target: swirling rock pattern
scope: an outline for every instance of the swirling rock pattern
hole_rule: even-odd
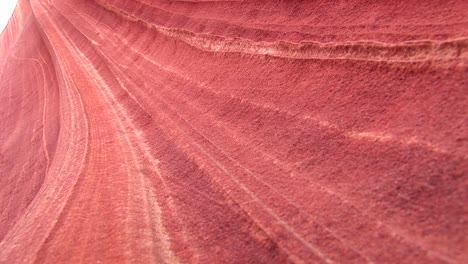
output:
[[[382,1],[277,1],[53,0],[21,0],[0,41],[0,263],[288,263],[468,263],[467,108],[468,2],[461,0],[429,1],[404,0]]]

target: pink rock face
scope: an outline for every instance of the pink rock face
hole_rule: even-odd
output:
[[[73,0],[20,0],[12,19],[0,38],[0,263],[406,263],[468,263],[468,243],[468,1],[434,1],[398,0],[388,1],[255,1]]]

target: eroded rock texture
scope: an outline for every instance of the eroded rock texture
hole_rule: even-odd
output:
[[[467,263],[468,251],[467,113],[468,1],[397,1],[200,1],[126,0],[21,0],[0,42],[0,263],[77,263],[289,263]]]

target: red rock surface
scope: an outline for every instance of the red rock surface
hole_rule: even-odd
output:
[[[165,263],[468,263],[468,118],[468,1],[418,1],[253,1],[75,0],[20,0],[13,17],[0,40],[0,263]]]

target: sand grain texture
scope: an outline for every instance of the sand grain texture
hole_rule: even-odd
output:
[[[0,37],[0,263],[468,263],[468,98],[468,2],[460,0],[436,1],[259,1],[71,0],[20,0],[7,28]]]

